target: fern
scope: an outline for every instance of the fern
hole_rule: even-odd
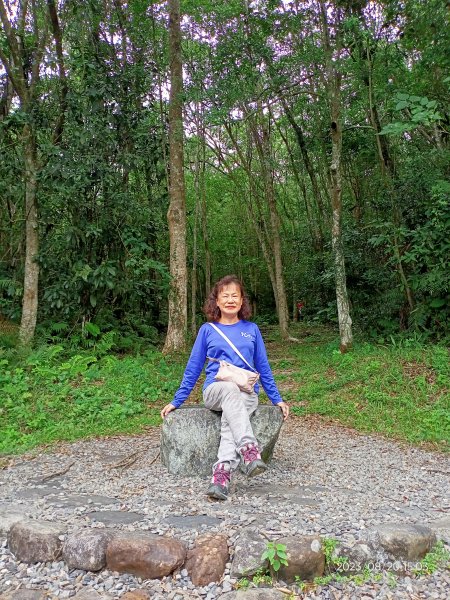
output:
[[[58,322],[60,323],[52,323],[50,328],[52,332],[56,333],[60,333],[68,330],[69,326],[68,324],[63,322]]]
[[[90,335],[95,338],[99,336],[101,331],[99,327],[95,324],[91,322],[87,322],[84,324],[83,331],[83,335],[85,336]]]
[[[99,341],[95,345],[95,351],[98,356],[102,356],[106,354],[115,346],[115,341],[116,333],[115,331],[111,331],[102,335]]]

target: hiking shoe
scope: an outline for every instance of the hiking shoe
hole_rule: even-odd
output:
[[[229,463],[219,463],[214,469],[211,484],[207,490],[207,494],[209,497],[221,500],[226,500],[228,496],[228,491],[231,478],[231,474],[230,467]]]
[[[241,469],[248,477],[252,477],[260,474],[264,472],[267,468],[266,464],[262,461],[260,453],[257,444],[249,444],[242,447],[239,452],[240,452],[242,458]]]

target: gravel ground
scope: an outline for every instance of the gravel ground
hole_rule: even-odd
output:
[[[19,508],[35,518],[66,523],[68,531],[83,527],[111,527],[130,531],[142,530],[183,539],[191,545],[197,536],[207,532],[225,532],[229,537],[231,550],[242,527],[254,527],[274,538],[287,534],[317,534],[341,538],[358,537],[362,530],[381,523],[430,523],[447,519],[447,532],[450,527],[449,461],[447,456],[356,432],[312,418],[301,419],[293,417],[284,426],[270,467],[265,474],[254,480],[246,480],[242,474],[236,475],[229,500],[223,503],[211,501],[204,495],[208,481],[198,478],[182,478],[169,475],[159,461],[159,429],[154,429],[140,437],[115,437],[61,444],[47,452],[32,452],[11,460],[9,467],[0,472],[0,503]],[[6,547],[6,540],[0,540],[0,593],[20,587],[49,590],[54,597],[68,598],[85,585],[119,598],[126,591],[138,588],[150,589],[152,597],[179,600],[183,598],[217,598],[235,586],[227,568],[223,581],[204,588],[195,588],[184,571],[164,580],[142,581],[133,576],[115,574],[105,570],[97,574],[69,570],[62,562],[31,565],[16,562]],[[303,598],[411,598],[447,599],[450,595],[450,574],[442,569],[429,577],[396,577],[395,586],[391,576],[384,573],[380,581],[357,586],[350,584],[334,584],[307,591]],[[93,520],[88,514],[98,510],[121,511],[106,517],[120,521],[123,511],[139,512],[139,521],[132,523],[105,523]]]

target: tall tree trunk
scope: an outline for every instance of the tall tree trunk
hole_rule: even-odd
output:
[[[205,133],[204,112],[203,105],[200,114],[200,122],[199,133],[201,145],[201,159],[200,182],[199,189],[201,201],[201,224],[204,249],[205,287],[205,299],[209,296],[212,284],[212,270],[211,263],[212,265],[211,252],[209,242],[207,215],[206,190],[206,181],[205,177],[206,167],[206,144]]]
[[[169,296],[169,315],[168,328],[163,353],[182,351],[186,345],[187,321],[187,306],[186,219],[184,168],[182,107],[182,94],[183,90],[181,44],[180,9],[179,0],[169,0],[169,36],[170,80],[171,84],[169,106],[169,152],[170,178],[169,191],[170,203],[168,213],[168,220],[170,244],[170,270],[171,280]]]
[[[21,108],[27,120],[22,131],[22,139],[24,170],[25,200],[25,248],[24,285],[21,322],[19,336],[21,344],[28,345],[33,338],[37,321],[39,270],[37,259],[39,248],[39,230],[37,194],[38,176],[45,162],[38,155],[36,131],[32,118],[33,109],[38,105],[39,100],[35,93],[36,87],[39,80],[44,51],[48,42],[49,26],[53,34],[60,85],[60,108],[54,127],[52,143],[56,144],[60,142],[64,125],[68,91],[64,63],[61,29],[59,23],[55,0],[47,0],[47,12],[43,6],[38,7],[34,2],[19,2],[17,9],[12,11],[10,17],[4,0],[0,0],[0,19],[8,52],[5,51],[5,45],[0,45],[0,59],[13,88],[19,99]],[[27,35],[25,29],[26,23],[31,24],[33,39],[32,51],[26,52],[22,42]]]
[[[205,298],[207,298],[211,290],[212,282],[211,280],[212,276],[211,262],[212,263],[207,223],[207,214],[206,193],[204,171],[204,162],[203,165],[203,172],[201,190],[201,216],[202,232],[205,256]]]
[[[24,149],[25,177],[25,240],[24,291],[22,305],[22,314],[19,334],[19,338],[22,345],[28,345],[33,338],[37,320],[38,298],[39,265],[37,261],[39,245],[37,194],[37,178],[38,168],[37,163],[35,135],[31,125],[27,123],[24,127],[22,137]]]
[[[194,168],[194,182],[195,200],[194,215],[193,238],[191,282],[191,333],[194,338],[197,329],[196,318],[197,294],[197,277],[198,255],[198,227],[200,215],[202,197],[201,199],[200,164],[201,156],[200,158],[201,149],[199,145],[197,145]]]
[[[351,348],[353,342],[352,329],[352,323],[346,283],[346,275],[345,260],[342,237],[342,167],[341,163],[342,153],[341,95],[341,75],[338,64],[333,64],[333,49],[340,57],[339,37],[340,17],[340,9],[336,6],[335,37],[337,41],[337,48],[331,49],[326,7],[322,1],[320,1],[324,48],[326,56],[327,76],[327,84],[330,107],[331,123],[332,156],[330,166],[332,218],[332,247],[335,271],[335,281],[341,352],[345,352]]]
[[[346,282],[346,272],[344,252],[342,238],[342,187],[341,164],[342,132],[339,114],[339,100],[332,98],[332,157],[330,168],[332,183],[331,193],[332,213],[332,247],[334,260],[336,293],[340,338],[340,352],[346,352],[352,345],[353,340],[352,331],[352,324]]]
[[[304,165],[310,179],[314,198],[318,209],[318,224],[320,235],[323,236],[322,225],[322,219],[327,219],[326,212],[322,198],[322,192],[317,180],[316,174],[312,163],[310,159],[304,134],[301,126],[296,121],[292,112],[285,99],[281,96],[282,105],[289,122],[293,128],[298,147],[303,160]]]
[[[307,220],[307,223],[314,249],[318,252],[323,250],[323,235],[321,219],[319,218],[314,218],[313,211],[310,206],[308,199],[305,182],[301,178],[296,158],[293,152],[287,136],[283,131],[278,122],[276,121],[277,128],[284,143],[288,154],[291,166],[291,170],[299,190],[302,195],[304,203]]]
[[[275,293],[279,324],[281,336],[285,339],[289,339],[289,313],[286,294],[283,270],[281,238],[281,225],[276,202],[272,168],[271,166],[272,162],[269,133],[267,126],[264,122],[264,114],[260,106],[258,112],[260,119],[259,127],[252,115],[249,115],[249,122],[254,142],[258,153],[266,201],[269,212],[271,241],[273,253],[273,257],[275,281]]]

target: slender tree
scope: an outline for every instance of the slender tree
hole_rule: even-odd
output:
[[[321,0],[320,10],[322,29],[322,37],[325,55],[326,83],[329,100],[331,122],[330,127],[332,150],[330,165],[330,194],[332,210],[332,244],[335,272],[335,279],[341,353],[351,348],[353,342],[352,327],[346,280],[346,270],[342,236],[342,115],[341,87],[342,75],[339,64],[342,57],[342,51],[340,33],[342,9],[335,4],[332,8],[334,15],[334,49],[332,46],[327,5]]]
[[[19,100],[24,123],[21,134],[22,153],[24,169],[23,176],[25,191],[24,213],[25,237],[24,284],[23,288],[22,313],[19,335],[20,340],[23,345],[29,344],[33,338],[37,321],[38,301],[39,273],[38,255],[39,251],[39,224],[37,191],[39,174],[45,162],[39,155],[36,126],[33,113],[42,99],[37,92],[45,49],[50,37],[50,29],[53,36],[60,83],[60,109],[53,132],[52,141],[57,144],[61,137],[65,117],[67,89],[64,62],[62,50],[62,38],[57,11],[54,0],[43,2],[20,2],[16,13],[9,11],[4,0],[0,0],[0,18],[5,39],[5,46],[0,47],[0,59],[13,89]]]
[[[186,344],[187,324],[187,283],[186,216],[185,193],[183,139],[183,102],[182,98],[183,88],[182,69],[180,7],[179,0],[169,0],[169,39],[170,73],[169,128],[169,189],[170,203],[168,213],[168,217],[170,244],[170,268],[171,282],[169,296],[169,318],[167,334],[163,351],[167,353],[184,350]]]

